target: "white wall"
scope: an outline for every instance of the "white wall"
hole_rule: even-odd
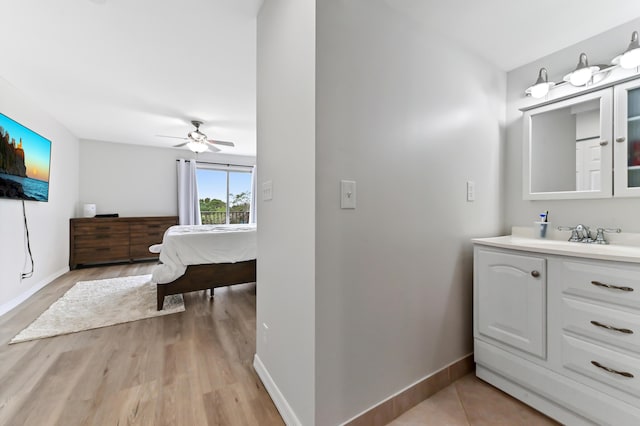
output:
[[[317,30],[316,251],[316,425],[333,425],[349,419],[417,381],[472,352],[472,238],[502,233],[501,202],[504,105],[506,74],[394,10],[380,0],[325,0],[317,2]],[[339,179],[357,180],[357,210],[341,210],[339,203]],[[466,180],[476,181],[477,201],[466,202]]]
[[[121,217],[132,216],[154,216],[177,215],[177,184],[176,159],[183,158],[195,158],[195,154],[187,150],[150,147],[130,144],[82,140],[80,144],[80,203],[76,215],[82,217],[82,205],[86,203],[96,204],[97,214],[118,213]],[[245,165],[255,165],[255,157],[203,153],[198,155],[197,160]]]
[[[605,64],[610,62],[612,58],[627,48],[632,31],[640,29],[640,19],[636,19],[626,24],[545,57],[507,73],[507,120],[506,171],[505,223],[508,230],[512,226],[530,226],[542,211],[549,210],[552,225],[574,225],[581,223],[593,227],[620,227],[626,232],[640,232],[640,222],[638,218],[640,211],[640,199],[557,200],[549,201],[526,201],[522,199],[522,143],[523,139],[522,114],[519,109],[537,101],[524,97],[524,90],[534,82],[537,77],[539,68],[545,67],[549,70],[549,81],[561,81],[563,76],[575,68],[580,52],[587,53],[590,64]]]
[[[29,99],[6,81],[0,77],[0,111],[15,120],[51,141],[51,156],[49,202],[25,202],[32,251],[35,265],[33,278],[20,280],[21,273],[30,269],[30,265],[26,265],[27,259],[23,220],[22,205],[20,201],[4,199],[0,199],[0,315],[11,309],[56,277],[68,270],[69,238],[69,218],[72,217],[78,201],[78,139]]]
[[[257,147],[259,200],[263,181],[273,181],[273,200],[258,202],[257,326],[258,330],[256,362],[263,365],[292,411],[287,419],[292,423],[299,421],[306,425],[314,424],[314,359],[315,199],[315,0],[269,0],[264,3],[258,17],[257,100]],[[267,324],[269,328],[267,335],[262,324]]]

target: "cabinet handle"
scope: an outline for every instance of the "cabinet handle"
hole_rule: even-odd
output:
[[[591,364],[608,372],[611,373],[623,376],[629,378],[634,378],[634,375],[631,373],[622,371],[618,371],[614,369],[604,366],[598,362],[596,361],[591,361]]]
[[[99,226],[95,228],[96,230],[101,231],[110,230],[110,227],[108,226]]]
[[[596,286],[603,287],[611,289],[624,291],[629,292],[633,292],[634,290],[633,288],[624,286],[619,286],[608,284],[602,283],[598,281],[591,281],[591,285],[592,284]]]
[[[618,137],[617,139],[616,137],[616,142],[621,143],[625,142],[626,138],[624,137]]]
[[[622,333],[629,334],[633,334],[633,331],[629,329],[622,328],[618,328],[613,326],[601,323],[593,320],[589,322],[595,326]]]
[[[599,144],[600,146],[604,146],[608,145],[608,141],[606,140],[602,140],[604,141],[600,141]]]
[[[535,278],[537,278],[541,275],[540,274],[537,270],[533,270],[531,273],[531,276]]]

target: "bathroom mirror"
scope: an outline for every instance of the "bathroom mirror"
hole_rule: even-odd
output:
[[[612,89],[609,88],[527,110],[524,115],[523,178],[523,198],[531,200],[597,198],[612,197]]]

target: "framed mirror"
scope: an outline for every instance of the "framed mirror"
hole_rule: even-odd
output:
[[[534,200],[607,198],[612,196],[612,139],[613,135],[612,102],[612,89],[608,88],[525,111],[523,120],[524,134],[523,159],[523,199]]]

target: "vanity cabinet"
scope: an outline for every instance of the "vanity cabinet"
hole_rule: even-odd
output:
[[[474,345],[477,376],[565,424],[640,425],[640,263],[585,259],[579,256],[551,254],[523,248],[505,248],[486,245],[480,240],[474,240]]]

